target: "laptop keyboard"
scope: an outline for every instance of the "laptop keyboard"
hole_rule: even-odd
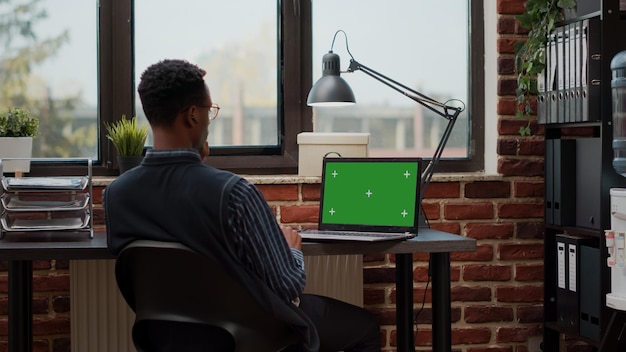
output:
[[[374,240],[397,239],[402,239],[398,233],[374,232],[343,231],[335,231],[313,230],[307,230],[300,233],[304,241],[305,240],[339,239],[344,240],[369,241]],[[411,237],[414,235],[410,235],[407,237]]]
[[[378,232],[365,232],[345,231],[335,231],[337,232],[333,232],[333,235],[345,236],[374,237],[382,237],[395,236],[395,234],[384,233]]]
[[[375,232],[367,232],[351,231],[347,231],[333,230],[332,232],[328,232],[321,230],[308,230],[300,233],[304,235],[308,233],[313,234],[317,236],[321,235],[336,236],[347,236],[370,237],[382,237],[397,236],[397,233]]]

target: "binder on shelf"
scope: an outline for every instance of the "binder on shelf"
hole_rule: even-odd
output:
[[[557,292],[556,296],[557,316],[557,324],[563,331],[574,334],[580,334],[581,290],[582,286],[581,279],[581,260],[580,254],[582,246],[592,246],[594,239],[564,234],[560,234],[556,236],[557,266]],[[599,269],[599,265],[584,268],[585,271],[589,271],[588,275],[600,276],[599,270],[593,270],[594,268]]]
[[[571,111],[570,107],[571,75],[571,69],[570,62],[572,54],[571,51],[571,46],[570,25],[568,23],[561,28],[562,32],[563,58],[562,62],[563,64],[563,86],[562,90],[563,102],[562,101],[563,111],[560,115],[559,122],[564,123],[570,122]]]
[[[569,24],[568,33],[568,78],[568,98],[567,102],[568,104],[566,122],[577,122],[576,103],[576,94],[575,94],[577,86],[578,78],[576,67],[577,47],[576,49],[577,26],[577,22]]]
[[[580,321],[579,323],[580,335],[594,341],[599,341],[601,333],[600,324],[600,315],[602,299],[601,298],[601,282],[599,273],[591,269],[597,267],[601,260],[600,249],[582,244],[579,250],[580,274]]]
[[[548,117],[546,120],[547,123],[557,123],[558,103],[558,61],[557,38],[558,36],[555,30],[550,36],[548,42],[548,61],[549,67],[546,90],[547,90],[547,97],[546,101],[547,105],[546,110]]]
[[[575,22],[574,31],[574,64],[574,75],[573,98],[573,121],[578,122],[582,121],[582,64],[583,60],[582,45],[582,21]]]
[[[557,288],[564,290],[567,288],[566,262],[566,246],[565,242],[557,241]]]
[[[588,40],[589,26],[588,21],[583,21],[581,31],[581,112],[580,121],[588,121],[589,103],[588,73],[589,61],[589,44]]]
[[[581,40],[582,48],[582,69],[581,73],[582,95],[582,112],[581,121],[597,121],[601,120],[600,112],[601,90],[601,68],[602,60],[600,42],[600,20],[596,18],[584,20],[582,23],[582,36]]]
[[[554,194],[553,188],[554,184],[554,145],[555,139],[545,139],[544,175],[545,192],[544,207],[544,220],[546,224],[554,224],[553,212],[554,200],[553,198]]]
[[[546,83],[541,87],[538,80],[538,123],[569,123],[600,120],[601,73],[602,58],[599,38],[601,34],[600,18],[592,18],[574,22],[555,28],[548,38],[546,45],[546,62],[545,77],[537,77]]]
[[[576,208],[576,193],[572,192],[576,184],[576,140],[570,139],[546,139],[545,172],[545,220],[547,224],[560,225],[573,225],[575,222]]]
[[[602,179],[602,157],[602,143],[601,138],[575,138],[576,146],[575,157],[576,155],[575,168],[571,173],[576,175],[575,182],[575,186],[568,188],[570,192],[576,194],[575,209],[575,226],[592,229],[600,230],[601,224],[601,215],[600,210],[602,190],[601,191]],[[575,193],[570,191],[575,189]]]
[[[556,242],[557,248],[557,258],[558,262],[557,269],[557,278],[558,278],[556,299],[557,301],[557,323],[559,327],[568,332],[577,334],[579,322],[578,319],[578,299],[576,290],[570,290],[570,284],[569,280],[571,274],[569,266],[571,258],[569,251],[570,249],[568,241],[564,236],[559,235]]]
[[[556,45],[557,73],[556,77],[557,81],[557,94],[556,119],[553,118],[552,123],[564,123],[565,82],[566,73],[565,70],[565,63],[566,59],[565,55],[564,34],[564,27],[558,27],[556,30]]]
[[[545,83],[542,91],[538,81],[538,113],[539,123],[565,123],[600,120],[601,68],[602,61],[601,50],[598,38],[600,34],[600,21],[597,17],[567,24],[557,28],[550,34],[546,46],[546,64]],[[546,115],[544,119],[542,110]]]
[[[537,123],[542,124],[547,123],[547,119],[548,113],[546,110],[548,105],[547,102],[547,78],[549,71],[549,64],[548,62],[549,58],[546,51],[546,67],[538,74],[537,79],[537,88],[538,92],[537,101]],[[547,51],[547,48],[543,49]]]

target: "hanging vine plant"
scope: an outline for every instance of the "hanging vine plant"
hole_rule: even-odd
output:
[[[529,29],[527,40],[516,42],[515,47],[515,56],[517,75],[517,117],[528,121],[527,125],[520,127],[519,133],[524,136],[531,134],[530,128],[531,118],[534,113],[531,103],[538,93],[537,84],[537,77],[546,67],[546,56],[545,49],[549,33],[551,33],[559,21],[563,20],[563,10],[572,9],[576,6],[576,0],[529,0],[524,4],[526,12],[516,17],[521,27]]]

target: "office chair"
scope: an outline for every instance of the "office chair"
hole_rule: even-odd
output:
[[[242,285],[208,257],[201,255],[178,243],[147,241],[135,241],[123,249],[117,259],[115,267],[116,280],[123,297],[137,315],[132,330],[132,336],[135,347],[141,352],[275,352],[297,343],[297,336],[289,325],[276,319],[273,315],[264,309]]]

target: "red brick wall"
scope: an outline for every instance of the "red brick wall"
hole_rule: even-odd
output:
[[[478,239],[478,250],[474,252],[452,253],[452,340],[456,350],[468,352],[489,351],[524,351],[528,337],[540,335],[542,288],[542,258],[541,227],[543,186],[541,178],[470,175],[437,175],[429,187],[424,205],[432,227],[438,229]],[[69,274],[67,261],[36,261],[34,267],[34,318],[35,352],[66,352],[70,350],[69,298]],[[395,276],[393,255],[379,254],[364,256],[364,304],[380,318],[385,351],[395,351]],[[317,223],[319,194],[319,184],[267,184],[252,177],[274,210],[281,223],[312,228]],[[416,312],[425,298],[425,306],[418,318],[417,343],[420,349],[427,350],[431,343],[430,287],[426,290],[428,255],[415,254],[414,295]],[[6,350],[7,275],[0,275],[0,352]],[[100,196],[102,187],[96,187],[94,191],[95,199],[95,221],[98,228],[103,228],[103,215]],[[6,263],[3,263],[2,271],[6,272]]]
[[[425,201],[425,210],[434,228],[478,239],[477,252],[452,253],[452,340],[457,350],[470,352],[489,351],[526,351],[527,338],[541,335],[543,285],[543,256],[541,219],[543,215],[543,179],[473,176],[453,176],[440,181],[438,176],[430,186]],[[382,335],[386,351],[394,351],[396,343],[395,320],[395,276],[393,255],[380,254],[364,256],[364,302],[366,307],[376,313],[382,326]],[[304,184],[299,186],[289,185],[259,185],[260,189],[273,207],[280,221],[285,224],[308,227],[316,225],[320,185]],[[416,312],[425,297],[425,307],[418,319],[417,345],[425,351],[431,344],[431,298],[430,286],[426,292],[428,254],[415,254],[414,296]]]
[[[34,334],[33,352],[63,352],[70,351],[70,328],[69,261],[34,261],[33,266],[33,303],[32,307],[33,317],[33,336]],[[0,351],[5,352],[8,347],[7,337],[8,333],[7,317],[8,313],[7,299],[8,285],[6,272],[8,263],[4,260],[0,265]]]

